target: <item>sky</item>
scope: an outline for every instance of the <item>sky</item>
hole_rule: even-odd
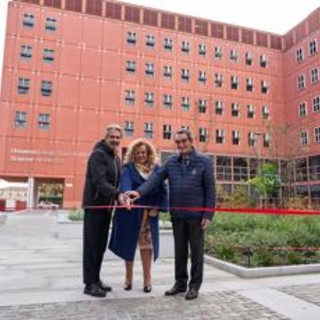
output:
[[[287,32],[301,21],[320,5],[320,0],[269,0],[265,1],[253,0],[125,0],[124,2],[175,12],[208,19],[252,28],[260,30],[283,34]],[[2,62],[3,58],[5,27],[7,7],[8,0],[0,0],[0,66],[2,71]]]

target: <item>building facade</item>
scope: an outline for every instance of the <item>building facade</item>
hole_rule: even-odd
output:
[[[282,195],[294,185],[294,192],[315,198],[320,197],[320,57],[319,51],[320,33],[320,7],[285,35],[280,35],[173,13],[113,1],[95,0],[17,0],[9,2],[1,96],[0,121],[0,178],[16,181],[29,181],[28,203],[33,206],[38,184],[45,181],[64,184],[64,205],[68,207],[80,204],[87,158],[95,141],[104,136],[106,124],[119,122],[124,128],[123,150],[133,138],[146,137],[154,143],[163,159],[174,151],[173,132],[182,126],[188,126],[194,133],[196,148],[214,156],[216,181],[227,192],[231,192],[238,186],[257,174],[260,162],[277,162],[283,181]],[[294,183],[289,182],[289,175]]]

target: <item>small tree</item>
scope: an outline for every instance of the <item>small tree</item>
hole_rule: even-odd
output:
[[[249,185],[251,185],[258,193],[259,197],[270,198],[277,197],[278,195],[279,190],[281,186],[281,181],[278,173],[278,169],[276,164],[274,163],[266,163],[261,166],[261,175],[253,178],[248,181]]]

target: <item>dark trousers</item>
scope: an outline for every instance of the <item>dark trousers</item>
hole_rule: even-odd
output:
[[[190,276],[189,287],[199,290],[202,283],[203,277],[204,253],[204,232],[201,226],[201,219],[191,220],[174,220],[173,223],[174,243],[175,251],[175,280],[177,285],[181,287],[186,287],[188,283],[188,270],[187,270],[189,246],[190,246],[191,256],[191,272]]]
[[[111,212],[104,210],[89,209],[85,209],[84,225],[83,236],[83,281],[86,285],[96,283],[100,280],[100,272],[102,263],[108,240],[109,229],[111,218]]]

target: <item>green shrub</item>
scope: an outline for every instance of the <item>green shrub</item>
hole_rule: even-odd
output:
[[[205,249],[207,253],[224,260],[247,266],[250,258],[250,265],[254,267],[261,266],[283,265],[305,263],[320,263],[320,251],[316,249],[320,247],[320,218],[313,216],[286,216],[282,215],[274,216],[247,214],[242,214],[218,213],[209,227],[206,233],[205,244]],[[245,255],[246,248],[250,248],[252,252],[252,256]]]
[[[73,209],[73,210],[69,212],[68,218],[73,221],[83,221],[84,219],[84,210],[82,209]]]

